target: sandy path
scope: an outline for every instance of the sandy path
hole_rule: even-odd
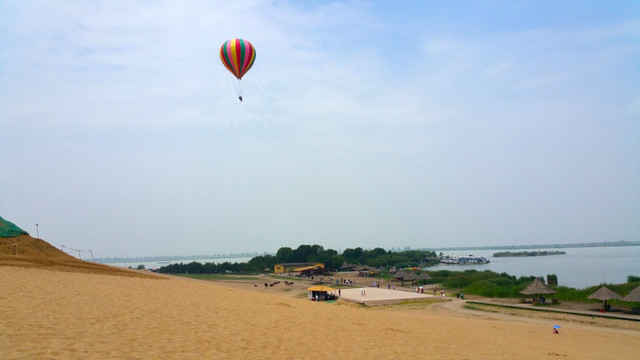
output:
[[[313,354],[338,359],[383,359],[407,357],[413,358],[446,359],[450,358],[473,359],[488,357],[495,359],[529,358],[536,359],[563,357],[571,359],[636,358],[639,352],[640,332],[620,332],[612,329],[566,324],[561,335],[553,335],[550,330],[553,322],[529,323],[452,316],[445,311],[406,311],[380,310],[346,305],[317,303],[291,296],[283,296],[223,287],[207,282],[175,278],[161,280],[7,267],[0,268],[0,359],[152,359],[189,359],[193,358],[238,359],[300,358]]]

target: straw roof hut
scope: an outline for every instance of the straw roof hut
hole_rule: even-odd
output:
[[[416,280],[429,280],[433,278],[428,274],[429,273],[424,272],[423,272],[418,275],[417,274]]]
[[[393,275],[393,278],[400,279],[401,279],[401,286],[403,286],[405,280],[414,280],[418,277],[417,276],[414,272],[407,270],[400,270]]]
[[[602,286],[602,287],[592,294],[588,296],[588,299],[595,299],[599,300],[604,301],[606,305],[606,300],[617,299],[621,299],[621,296],[608,288],[604,286]]]
[[[535,295],[554,294],[557,292],[546,285],[543,280],[539,278],[535,278],[531,284],[524,289],[519,292],[525,296],[528,295]]]
[[[356,271],[361,271],[370,269],[370,267],[366,265],[357,265],[355,268]]]
[[[553,294],[557,293],[547,285],[539,278],[535,278],[531,284],[524,289],[520,291],[521,294],[526,295],[533,295],[549,294]]]
[[[608,307],[607,302],[607,300],[616,299],[620,299],[621,297],[620,295],[611,290],[604,286],[602,286],[602,287],[592,294],[588,296],[588,299],[595,299],[603,301],[604,303],[603,305],[605,310],[608,311],[610,310],[610,304]]]
[[[345,261],[343,261],[343,263],[340,267],[340,269],[345,271],[347,270],[351,271],[355,270],[355,268],[359,265],[355,264],[349,264]]]
[[[622,301],[633,302],[640,302],[640,286],[631,291],[629,294],[621,299]]]
[[[354,269],[359,272],[359,274],[363,276],[367,276],[375,273],[379,273],[380,272],[378,268],[372,266],[364,265],[359,265]]]

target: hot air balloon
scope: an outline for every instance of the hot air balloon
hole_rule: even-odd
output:
[[[224,66],[240,81],[253,65],[256,57],[255,47],[247,40],[234,38],[223,43],[220,49],[220,57]],[[239,98],[242,102],[242,95],[240,90],[239,93]]]

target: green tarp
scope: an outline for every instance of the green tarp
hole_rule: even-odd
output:
[[[21,229],[14,224],[0,217],[0,237],[16,237],[20,235],[27,234],[29,234],[27,232]]]

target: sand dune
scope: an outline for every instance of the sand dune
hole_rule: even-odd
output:
[[[418,311],[392,311],[337,304],[316,303],[301,299],[222,287],[209,282],[175,278],[164,281],[89,273],[55,271],[2,265],[0,274],[0,359],[96,359],[115,358],[138,359],[244,359],[299,358],[314,357],[344,359],[388,359],[401,358],[436,359],[517,358],[538,359],[562,357],[579,359],[634,358],[639,355],[640,332],[565,324],[560,335],[551,334],[552,323],[526,323],[455,317],[448,312]]]
[[[46,241],[32,237],[28,235],[22,235],[15,237],[0,237],[0,266],[15,266],[62,271],[103,274],[111,275],[137,277],[149,277],[152,275],[142,272],[132,271],[127,269],[109,266],[81,260],[69,255],[46,242]]]
[[[278,295],[247,283],[227,287],[210,282],[151,274],[80,261],[39,240],[24,236],[16,238],[0,238],[0,359],[288,359],[315,358],[342,359],[479,359],[543,359],[547,358],[588,359],[631,359],[640,356],[640,331],[562,323],[561,335],[553,335],[551,329],[558,319],[540,319],[532,321],[506,317],[497,319],[470,317],[447,307],[418,307],[414,310],[365,308],[349,303],[315,303],[299,297]]]

